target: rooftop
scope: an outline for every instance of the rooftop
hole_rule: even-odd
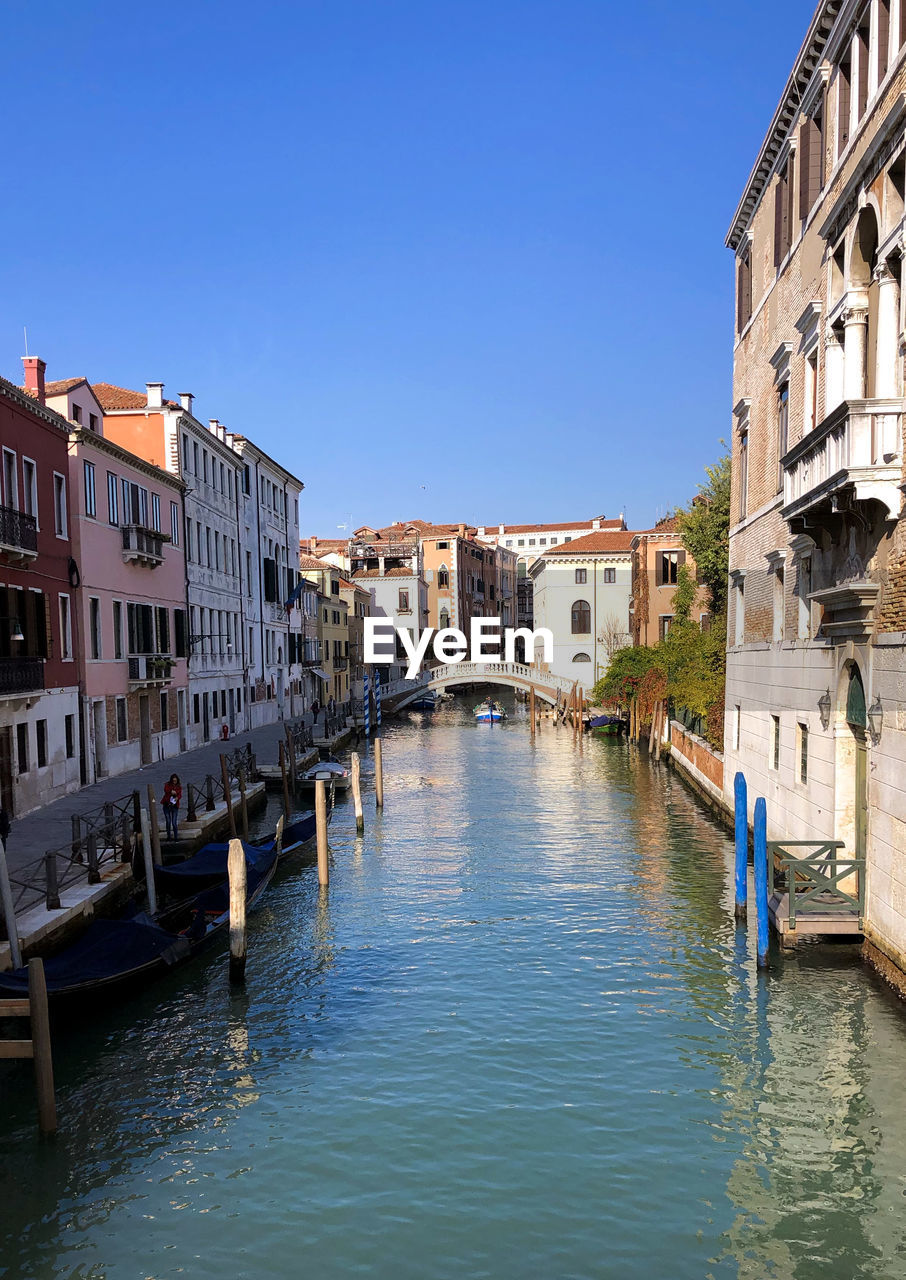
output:
[[[636,535],[633,531],[608,529],[595,531],[587,535],[548,549],[540,553],[539,558],[545,558],[583,554],[630,552],[632,540]]]

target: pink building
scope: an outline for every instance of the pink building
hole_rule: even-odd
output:
[[[84,381],[75,392],[86,400],[80,425],[74,425],[69,438],[69,484],[72,507],[72,550],[79,576],[75,614],[78,629],[87,780],[120,773],[187,749],[187,660],[186,565],[182,538],[184,484],[175,476],[125,450],[103,435],[103,417],[87,406],[95,397]]]

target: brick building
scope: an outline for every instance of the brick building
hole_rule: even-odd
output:
[[[742,195],[726,240],[735,253],[737,279],[725,785],[730,790],[737,768],[748,777],[750,801],[760,794],[767,798],[769,837],[836,838],[868,860],[865,937],[906,969],[906,529],[901,519],[904,307],[901,289],[906,183],[906,0],[825,1],[818,6]]]
[[[694,578],[696,570],[695,563],[684,547],[676,518],[668,516],[659,521],[653,529],[637,533],[632,537],[632,596],[630,604],[630,629],[633,645],[653,646],[666,637],[674,614],[673,599],[681,567],[685,565]],[[692,617],[704,630],[709,621],[704,591],[700,591],[693,606]]]

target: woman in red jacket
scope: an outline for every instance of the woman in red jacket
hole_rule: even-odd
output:
[[[167,839],[178,840],[178,816],[182,793],[182,788],[179,777],[174,772],[164,787],[162,804],[165,816],[167,831]]]

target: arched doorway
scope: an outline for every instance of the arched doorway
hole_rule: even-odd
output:
[[[838,688],[838,721],[836,727],[836,838],[845,842],[846,851],[859,858],[866,857],[868,830],[868,775],[867,708],[864,686],[858,664],[853,661],[845,664]]]

